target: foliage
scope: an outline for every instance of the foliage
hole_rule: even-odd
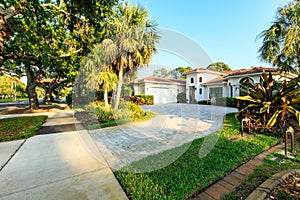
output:
[[[103,41],[105,55],[109,55],[112,59],[111,66],[112,71],[118,75],[118,86],[116,91],[114,91],[113,98],[113,107],[118,109],[124,77],[128,73],[137,71],[139,67],[147,65],[150,61],[152,55],[156,50],[155,46],[158,42],[159,38],[156,25],[154,21],[152,21],[148,12],[145,8],[127,3],[120,3],[116,8],[112,16],[110,26],[107,30],[111,31],[110,38]]]
[[[239,108],[239,106],[241,103],[241,101],[236,99],[237,98],[225,97],[217,97],[216,100],[216,105],[223,106],[231,107],[235,108]]]
[[[152,95],[147,95],[141,94],[143,95],[136,95],[131,97],[130,100],[136,104],[139,105],[153,105],[154,103],[154,96]]]
[[[26,86],[25,85],[19,78],[11,76],[3,75],[5,76],[0,76],[0,96],[10,96],[10,97],[14,96],[14,95],[16,91],[16,96],[20,96],[18,97],[24,96]]]
[[[153,71],[153,76],[167,78],[169,78],[171,74],[171,72],[169,72],[166,68],[163,68],[159,69]]]
[[[93,120],[91,120],[95,125],[92,127],[104,127],[112,125],[116,125],[121,124],[127,122],[135,121],[141,119],[146,119],[152,116],[150,112],[142,110],[139,106],[131,102],[121,102],[119,108],[120,109],[114,109],[105,107],[105,104],[102,102],[94,102],[86,106],[86,109],[89,114],[90,112],[90,117],[88,118],[92,118],[97,119],[99,123],[95,124]],[[92,124],[87,124],[87,126],[91,125]]]
[[[114,172],[124,189],[130,199],[186,199],[196,194],[196,192],[204,189],[214,182],[220,179],[241,164],[255,155],[266,149],[278,141],[276,138],[260,135],[253,138],[248,138],[238,141],[231,141],[226,138],[239,133],[239,123],[235,117],[235,114],[227,114],[222,130],[212,134],[220,134],[219,140],[211,152],[205,158],[199,158],[199,150],[203,144],[204,138],[197,139],[190,144],[184,144],[190,146],[186,152],[177,160],[168,166],[153,172],[143,173],[138,173],[126,172],[121,169]],[[181,147],[178,147],[158,154],[149,156],[142,160],[133,163],[124,169],[129,169],[134,171],[134,168],[140,166],[147,166],[147,163],[160,162],[158,161],[167,159],[171,156],[177,154]]]
[[[188,67],[179,67],[175,69],[170,71],[171,75],[172,78],[179,79],[186,79],[186,76],[182,74],[193,69],[192,68],[191,66],[186,66]]]
[[[40,129],[42,125],[45,121],[47,117],[45,116],[31,116],[29,117],[22,117],[12,118],[0,119],[0,142],[4,141],[8,141],[20,139],[25,139],[30,137],[33,136],[36,131]]]
[[[260,56],[263,60],[276,66],[283,71],[296,71],[300,72],[300,36],[299,38],[300,31],[300,27],[299,23],[300,19],[300,0],[293,0],[277,10],[277,15],[275,20],[267,30],[263,31],[260,35],[263,39],[263,44],[259,50]]]
[[[287,157],[281,154],[276,153],[276,152],[271,154],[266,158],[264,163],[260,166],[256,168],[254,172],[248,176],[244,183],[240,186],[233,192],[229,194],[224,196],[222,199],[228,199],[232,200],[245,199],[249,195],[261,184],[269,178],[277,173],[287,170],[298,169],[300,168],[300,140],[298,139],[295,144],[296,145],[295,152],[295,158]],[[270,159],[276,157],[279,158],[284,159],[288,162],[282,163],[281,163],[275,160],[275,161]]]
[[[38,106],[37,96],[35,91],[36,85],[44,88],[48,97],[59,88],[73,81],[80,65],[80,59],[92,49],[94,44],[100,42],[104,37],[103,32],[107,18],[111,16],[112,8],[117,1],[115,0],[94,0],[84,3],[76,1],[67,1],[63,0],[59,1],[19,1],[9,0],[0,5],[1,9],[0,16],[5,15],[5,20],[1,20],[3,31],[1,35],[0,46],[0,70],[12,72],[19,75],[27,75],[27,91],[30,101],[30,107],[37,108]]]
[[[14,98],[3,98],[1,99],[0,97],[0,103],[14,102],[15,100]],[[16,102],[17,101],[28,101],[28,98],[16,98]]]
[[[186,66],[188,67],[178,67],[170,71],[169,71],[165,68],[157,69],[159,70],[154,70],[153,75],[154,76],[168,78],[182,79],[186,79],[186,76],[182,74],[193,69],[192,68],[191,66]]]
[[[213,63],[208,66],[207,69],[214,71],[221,72],[231,71],[231,68],[228,66],[230,65],[228,65],[223,62],[215,62],[217,63]]]
[[[269,131],[275,124],[278,131],[282,132],[281,128],[284,129],[294,124],[290,124],[292,116],[296,117],[299,127],[300,123],[300,112],[294,108],[294,104],[299,103],[300,99],[300,77],[296,77],[288,82],[286,81],[275,90],[274,84],[274,80],[271,73],[269,73],[269,77],[264,71],[261,78],[261,83],[254,85],[249,88],[247,96],[236,97],[237,99],[242,100],[249,102],[249,105],[241,111],[241,115],[247,115],[255,126],[261,126],[267,128]]]
[[[184,92],[180,93],[178,93],[177,96],[177,102],[180,103],[186,103],[187,102],[186,97],[186,93]]]
[[[129,100],[131,95],[132,95],[132,90],[131,86],[127,84],[123,84],[122,86],[122,90],[121,94],[122,98],[126,99],[124,100]]]
[[[235,98],[227,97],[216,97],[216,104],[214,105],[220,106],[224,106],[236,108],[241,109],[247,106],[248,104],[246,102],[239,100]],[[209,105],[212,103],[206,100],[201,100],[203,101],[198,101],[198,104]]]
[[[66,97],[66,101],[68,105],[72,105],[72,95],[73,95],[71,91]]]

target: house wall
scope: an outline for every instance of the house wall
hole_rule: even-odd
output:
[[[209,96],[209,92],[207,90],[206,86],[203,86],[202,83],[204,83],[218,77],[219,75],[212,74],[203,72],[198,72],[196,73],[187,75],[186,93],[186,97],[188,101],[189,102],[193,101],[190,98],[190,87],[193,86],[195,87],[195,99],[196,101],[207,100]],[[191,83],[191,78],[194,78],[194,83]],[[202,77],[202,82],[199,82],[199,78]],[[200,95],[200,90],[202,90],[202,92]]]

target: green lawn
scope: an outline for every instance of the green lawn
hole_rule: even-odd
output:
[[[246,181],[240,187],[236,189],[236,191],[223,197],[224,200],[228,199],[233,200],[245,199],[248,196],[261,184],[269,178],[275,174],[285,170],[298,169],[300,169],[300,139],[297,140],[295,144],[296,148],[295,153],[296,157],[293,159],[287,157],[281,154],[276,153],[273,153],[266,158],[264,164],[258,167],[253,173],[249,175]],[[270,159],[275,157],[282,158],[286,160],[288,162],[282,163]]]
[[[206,157],[199,159],[199,151],[204,140],[204,137],[193,141],[186,152],[177,160],[168,166],[159,170],[147,173],[132,173],[126,171],[133,171],[141,166],[147,166],[152,163],[161,161],[168,159],[172,156],[177,155],[181,148],[185,148],[188,144],[154,155],[133,163],[129,166],[125,167],[124,170],[119,170],[114,172],[130,199],[186,199],[194,195],[199,191],[203,190],[211,184],[229,173],[234,169],[250,158],[254,156],[278,142],[278,138],[269,137],[261,135],[254,137],[237,141],[231,141],[227,140],[228,137],[239,134],[239,124],[234,114],[228,114],[225,119],[223,129],[213,134],[220,134],[219,139],[212,151]]]
[[[13,98],[6,98],[4,99],[0,99],[0,103],[15,102],[15,99]],[[23,101],[24,99],[24,101],[29,99],[27,98],[17,98],[16,101]]]
[[[0,142],[28,138],[34,135],[37,130],[39,130],[45,120],[46,120],[47,116],[31,116],[27,117],[20,117],[14,118],[0,119]]]

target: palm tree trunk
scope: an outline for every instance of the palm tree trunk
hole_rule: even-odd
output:
[[[109,108],[108,97],[108,90],[106,89],[104,89],[104,96],[105,108],[108,109]]]
[[[120,97],[122,88],[123,80],[123,67],[120,67],[120,69],[118,75],[118,81],[117,90],[114,97],[113,106],[114,109],[117,109],[119,105],[120,101]]]

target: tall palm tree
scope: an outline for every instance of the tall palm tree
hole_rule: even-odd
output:
[[[260,35],[263,39],[263,44],[259,50],[260,56],[266,62],[270,63],[279,68],[283,71],[297,71],[297,69],[300,74],[300,0],[294,0],[283,7],[278,9],[277,14],[276,20],[272,24],[269,29],[263,31]]]
[[[107,64],[110,63],[111,58],[111,54],[106,54],[105,55],[103,45],[105,42],[103,44],[97,45],[87,58],[83,61],[83,65],[86,71],[86,84],[88,88],[99,90],[101,87],[104,91],[104,95],[105,107],[107,108],[109,107],[108,98],[108,93],[116,88],[118,79],[117,75],[115,73],[111,72],[111,67]],[[112,50],[109,51],[112,52]],[[107,48],[106,51],[108,50]]]
[[[113,107],[118,108],[124,76],[125,74],[135,70],[139,67],[149,64],[152,54],[156,51],[155,46],[159,39],[155,23],[150,20],[149,14],[145,8],[135,5],[126,3],[118,5],[111,19],[112,21],[109,30],[115,30],[112,37],[103,41],[103,45],[106,57],[107,55],[115,56],[110,65],[112,70],[118,75],[118,79],[117,90],[114,90],[113,101]]]

